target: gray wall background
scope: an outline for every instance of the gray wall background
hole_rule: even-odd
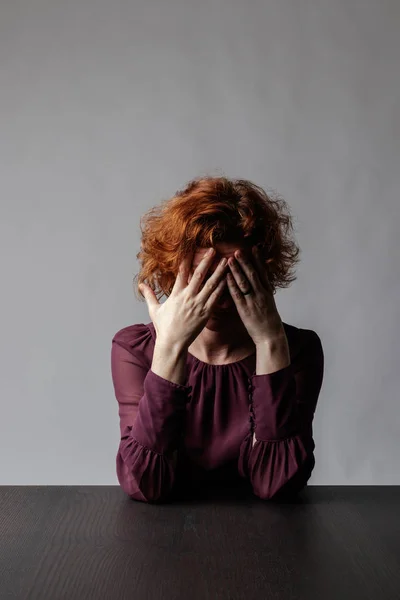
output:
[[[295,284],[275,296],[283,321],[319,332],[325,349],[325,376],[314,423],[317,461],[310,484],[399,484],[399,367],[398,344],[400,315],[399,196],[400,4],[394,0],[224,0],[68,1],[16,0],[0,4],[0,41],[1,295],[0,484],[116,484],[115,459],[119,441],[118,418],[110,371],[111,338],[118,329],[135,322],[150,322],[146,304],[135,300],[132,289],[140,242],[139,216],[196,176],[208,173],[247,178],[282,195],[290,205],[302,254]]]

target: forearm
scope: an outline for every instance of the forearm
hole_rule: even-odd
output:
[[[307,483],[315,464],[314,450],[315,446],[312,434],[312,421],[322,381],[324,360],[321,342],[318,336],[307,332],[304,342],[301,346],[302,353],[296,353],[296,360],[292,361],[284,339],[267,342],[257,347],[257,367],[249,388],[251,396],[251,421],[255,435],[246,437],[241,446],[239,460],[239,473],[251,481],[254,491],[259,497],[268,499],[277,496],[282,491],[298,491]]]
[[[178,436],[181,434],[186,407],[188,387],[185,381],[186,377],[186,366],[187,350],[182,346],[168,344],[163,340],[157,337],[153,352],[152,364],[144,385],[144,394],[140,402],[138,412],[132,431],[135,438],[144,446],[160,453],[164,453],[174,446]]]
[[[165,340],[161,340],[157,339],[154,348],[151,369],[154,373],[167,380],[181,385],[185,385],[186,375],[187,348],[183,346],[175,346],[171,345]]]
[[[120,404],[121,426],[121,438],[117,456],[117,473],[119,482],[123,490],[133,498],[143,501],[157,501],[168,496],[173,487],[177,462],[177,455],[185,425],[185,420],[190,388],[185,381],[185,353],[182,348],[174,348],[164,343],[158,338],[154,347],[153,366],[145,370],[137,349],[137,356],[132,356],[125,344],[113,343],[112,350],[112,362],[113,378],[117,399]],[[126,406],[129,402],[131,411]]]
[[[284,331],[276,337],[268,339],[263,342],[256,344],[256,375],[264,375],[273,373],[289,365],[290,363],[290,354],[288,342],[285,332]],[[254,432],[252,442],[253,447],[256,442],[256,436]]]

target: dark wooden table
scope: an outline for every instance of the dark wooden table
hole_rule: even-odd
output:
[[[1,486],[0,491],[0,599],[77,600],[91,599],[186,600],[298,600],[400,600],[400,486],[375,487],[371,486],[309,486],[292,501],[278,502],[260,500],[249,493],[231,489],[206,491],[198,496],[176,499],[166,504],[147,504],[131,500],[116,486]]]

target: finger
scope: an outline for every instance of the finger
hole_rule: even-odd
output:
[[[249,254],[242,251],[237,255],[235,251],[234,257],[231,257],[230,261],[232,261],[230,267],[239,285],[239,288],[244,290],[248,289],[248,284],[241,273],[241,270],[249,282],[254,291],[261,291],[262,285],[254,259],[253,261],[249,258]],[[238,267],[238,266],[240,266],[240,271]]]
[[[252,286],[248,279],[244,274],[243,270],[239,265],[237,261],[232,257],[231,257],[229,261],[229,265],[231,274],[233,278],[233,281],[238,288],[238,290],[242,293],[250,289]]]
[[[216,302],[222,295],[224,291],[226,284],[226,278],[222,278],[215,289],[211,294],[205,304],[205,308],[207,312],[211,312]]]
[[[198,293],[198,300],[204,304],[206,304],[210,296],[218,285],[220,281],[227,269],[227,259],[222,258],[219,263],[217,267],[210,277],[207,280],[202,288]]]
[[[202,286],[206,276],[214,259],[215,255],[215,250],[211,247],[208,252],[204,255],[202,259],[194,271],[190,280],[188,287],[189,292],[193,295],[197,294],[204,289]],[[207,285],[205,283],[204,287]]]
[[[227,281],[228,289],[235,303],[238,307],[246,304],[246,300],[238,286],[232,273],[227,273]]]
[[[158,306],[159,302],[154,292],[150,287],[145,284],[139,284],[139,289],[142,293],[147,304],[149,310],[151,310],[154,306]]]
[[[175,292],[180,291],[186,287],[188,280],[188,276],[190,272],[190,266],[192,262],[193,258],[194,251],[187,254],[180,263],[174,285],[172,289],[171,294]]]

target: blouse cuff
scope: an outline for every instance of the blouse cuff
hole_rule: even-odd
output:
[[[251,395],[251,418],[254,429],[256,440],[265,441],[282,440],[296,435],[300,427],[298,410],[296,398],[296,382],[293,362],[287,366],[270,374],[252,375],[249,384],[249,391]]]

